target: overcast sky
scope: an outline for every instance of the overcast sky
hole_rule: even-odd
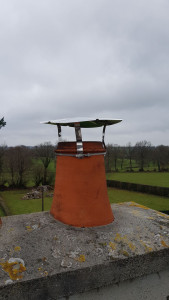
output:
[[[4,116],[7,125],[0,130],[0,144],[15,145],[35,145],[49,141],[56,144],[57,138],[57,126],[41,125],[40,121],[74,117],[101,117],[123,119],[121,123],[108,127],[106,131],[106,143],[125,145],[130,142],[134,145],[137,141],[148,140],[154,145],[164,144],[169,146],[169,4],[169,0],[18,0],[0,0],[1,5],[0,12],[0,118]],[[82,133],[86,139],[101,139],[101,129],[89,129]],[[63,130],[64,138],[74,140],[74,129]]]

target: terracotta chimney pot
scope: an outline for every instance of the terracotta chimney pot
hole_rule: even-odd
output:
[[[67,224],[78,227],[89,227],[105,225],[113,222],[114,218],[108,198],[104,162],[104,155],[106,154],[106,150],[104,140],[105,129],[107,125],[111,125],[119,122],[122,120],[98,119],[85,119],[87,118],[78,120],[76,119],[49,121],[43,123],[48,124],[53,124],[58,126],[58,132],[59,140],[61,137],[61,126],[69,126],[75,128],[76,138],[76,142],[59,142],[56,151],[57,159],[55,183],[54,196],[50,212],[55,219]],[[82,142],[81,128],[101,127],[103,125],[103,131],[102,142],[87,142],[89,141]]]

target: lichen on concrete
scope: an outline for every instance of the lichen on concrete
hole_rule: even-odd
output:
[[[41,299],[39,295],[47,289],[51,298],[67,296],[74,293],[115,283],[165,269],[169,266],[169,219],[166,215],[150,209],[141,206],[133,202],[118,204],[112,204],[113,213],[115,217],[115,221],[111,224],[104,226],[88,228],[77,228],[57,222],[48,212],[6,217],[2,217],[2,226],[0,230],[0,300],[5,296],[9,299]],[[21,298],[15,298],[14,291],[19,282],[19,287],[17,297]],[[32,298],[31,290],[34,290],[34,294],[38,298]],[[29,298],[23,298],[27,294]]]
[[[27,271],[23,260],[19,258],[10,258],[9,260],[5,261],[2,259],[0,263],[0,266],[1,264],[3,270],[8,274],[11,280],[18,280],[23,278],[23,272]],[[9,282],[6,281],[8,285]]]

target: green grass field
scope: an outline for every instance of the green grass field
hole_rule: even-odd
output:
[[[12,215],[21,214],[25,214],[29,213],[42,211],[42,200],[40,199],[23,200],[22,197],[26,194],[27,190],[16,190],[12,191],[9,191],[1,192],[0,195],[3,199],[8,207],[10,212]],[[50,209],[52,200],[52,197],[45,197],[44,200],[44,210],[46,210],[46,211]]]
[[[107,179],[118,180],[118,181],[136,183],[148,185],[165,187],[169,187],[169,172],[160,172],[162,173],[154,172],[141,172],[131,173],[128,172],[124,173],[107,173],[106,176]]]
[[[108,188],[108,194],[110,202],[111,203],[129,202],[133,201],[138,203],[139,204],[143,205],[156,210],[163,211],[169,210],[169,199],[165,197],[154,196],[152,195],[139,193],[115,189],[113,188]],[[23,195],[25,195],[27,191],[25,190],[16,190],[12,191],[9,191],[1,192],[0,195],[3,199],[8,207],[12,215],[32,213],[33,212],[37,212],[41,211],[41,199],[24,200],[22,199]],[[48,211],[50,209],[52,201],[52,197],[45,197],[44,200],[44,210]],[[0,215],[3,216],[3,212],[0,211]]]
[[[135,192],[126,191],[112,188],[108,188],[108,194],[110,202],[111,203],[130,202],[132,201],[142,205],[146,206],[155,210],[161,211],[165,211],[169,210],[169,198],[157,196],[146,194]]]

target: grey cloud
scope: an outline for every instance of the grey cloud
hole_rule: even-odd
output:
[[[42,120],[79,116],[94,116],[120,118],[124,119],[123,123],[107,129],[107,142],[115,141],[123,145],[130,141],[134,143],[139,140],[146,139],[155,144],[167,144],[168,125],[169,67],[169,37],[168,33],[169,21],[168,15],[169,5],[167,0],[158,1],[154,0],[149,1],[121,0],[95,0],[91,1],[73,0],[68,1],[48,0],[34,1],[8,0],[1,5],[0,18],[0,37],[1,41],[0,56],[0,91],[1,113],[7,122],[7,126],[0,131],[1,141],[10,144],[23,144],[32,145],[49,140],[56,142],[56,130],[49,126],[44,127],[38,123]],[[91,131],[87,136],[94,139],[100,132]],[[65,130],[65,138],[73,137],[72,131]]]

